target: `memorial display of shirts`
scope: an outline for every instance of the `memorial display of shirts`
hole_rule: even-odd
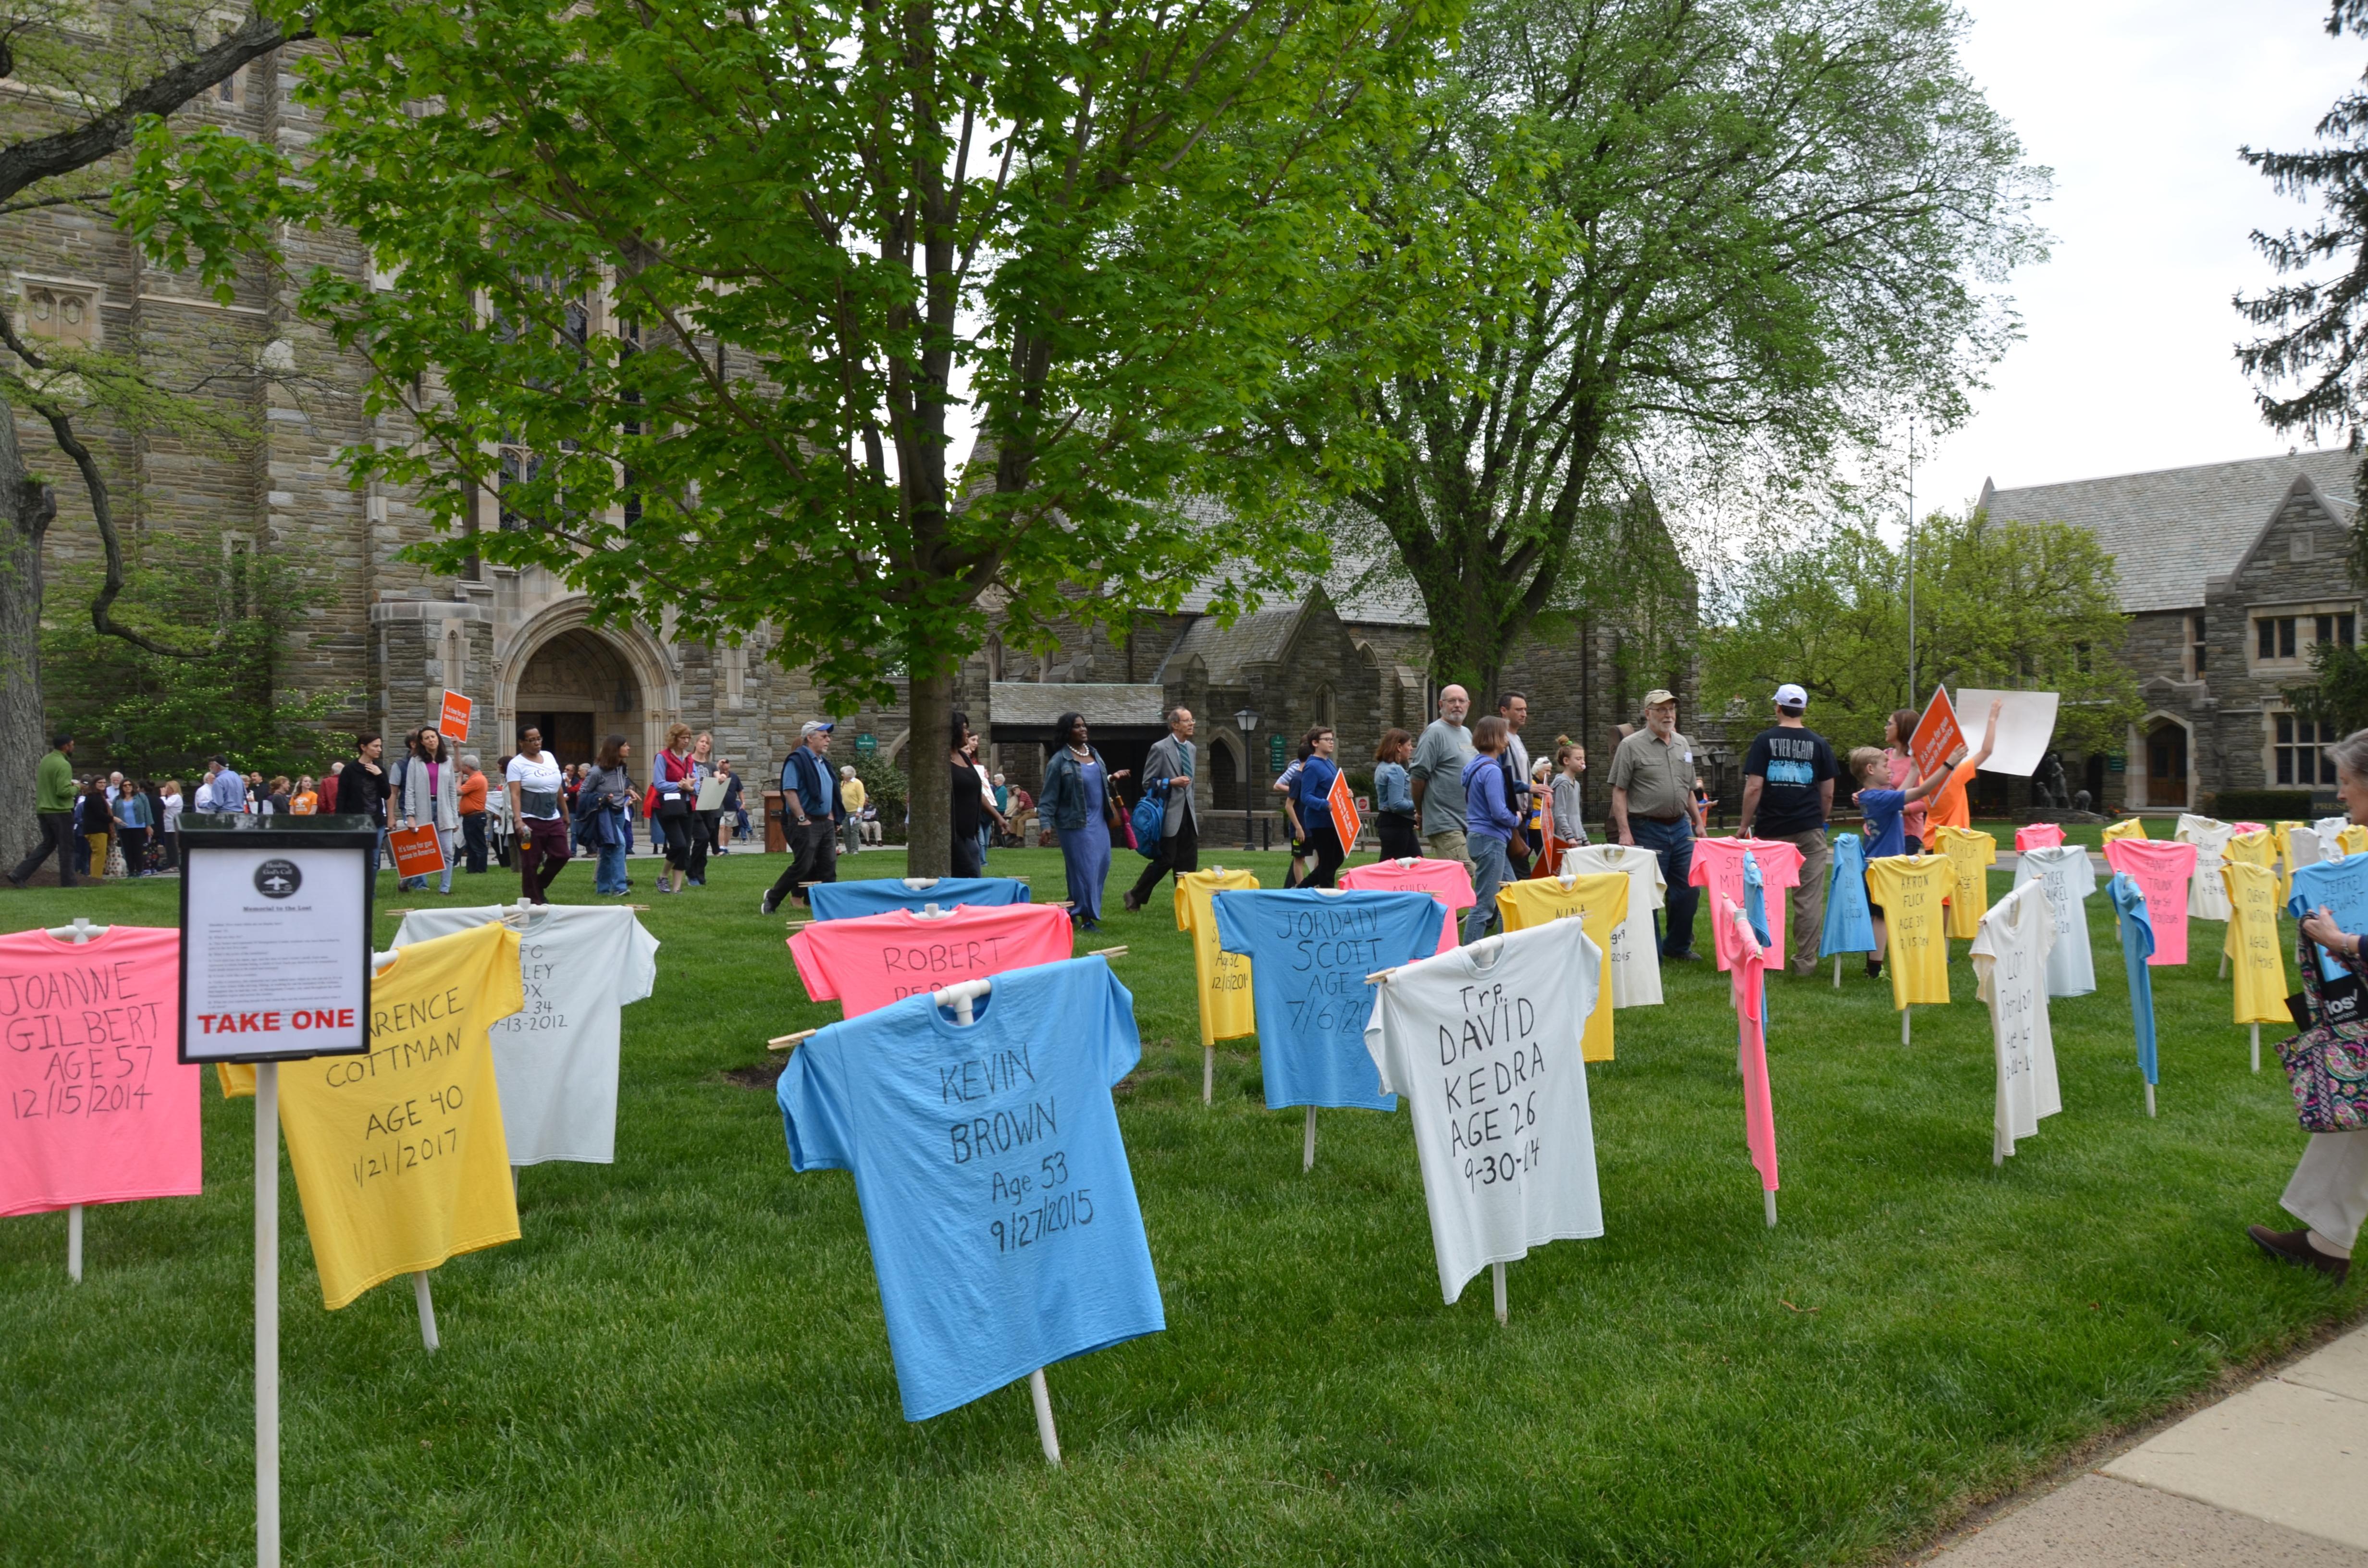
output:
[[[2234,1022],[2285,1024],[2291,1020],[2284,1001],[2289,993],[2284,977],[2283,949],[2276,925],[2278,907],[2275,873],[2260,865],[2229,861],[2220,870],[2231,912],[2224,950],[2232,960]]]
[[[2128,988],[2138,1062],[2146,1084],[2158,1084],[2155,1018],[2149,963],[2155,946],[2155,936],[2146,898],[2138,882],[2126,873],[2115,872],[2108,885],[2108,895],[2117,915]]]
[[[1750,927],[1748,913],[1722,896],[1719,900],[1718,945],[1728,949],[1732,1001],[1736,1013],[1739,1035],[1738,1066],[1744,1085],[1747,1146],[1766,1192],[1779,1190],[1779,1169],[1765,1048],[1765,949]]]
[[[1797,846],[1786,841],[1724,837],[1698,839],[1693,846],[1690,880],[1691,885],[1705,889],[1713,906],[1722,893],[1741,908],[1747,904],[1747,888],[1743,871],[1744,855],[1752,853],[1759,867],[1766,894],[1770,939],[1765,959],[1769,968],[1781,971],[1785,964],[1786,890],[1797,887],[1803,857]]]
[[[179,930],[113,924],[79,945],[34,928],[0,937],[0,1215],[24,1214],[67,1207],[199,1194],[203,1187],[199,1111],[201,1068],[178,1062]]]
[[[1445,907],[1429,892],[1298,889],[1221,892],[1212,901],[1223,948],[1250,957],[1265,1102],[1269,1109],[1305,1105],[1395,1110],[1395,1097],[1381,1088],[1362,1038],[1373,998],[1365,975],[1433,954]]]
[[[1422,892],[1437,896],[1446,910],[1436,950],[1442,952],[1460,943],[1459,913],[1472,908],[1476,901],[1468,869],[1463,861],[1427,858],[1410,860],[1388,859],[1339,871],[1336,879],[1339,887],[1349,891]]]
[[[1627,914],[1614,932],[1607,959],[1613,1008],[1662,1005],[1664,998],[1654,915],[1666,906],[1667,881],[1656,854],[1648,849],[1614,844],[1581,846],[1565,851],[1559,869],[1565,874],[1587,875],[1613,873],[1626,875],[1630,881]]]
[[[903,879],[884,877],[811,883],[805,889],[814,921],[828,921],[884,914],[900,910],[921,912],[933,903],[942,910],[965,905],[997,907],[1031,902],[1030,884],[1012,878]]]
[[[2013,1155],[2017,1139],[2035,1134],[2039,1119],[2060,1112],[2061,1103],[2045,984],[2048,956],[2056,942],[2057,923],[2044,887],[2028,881],[2018,886],[1985,915],[1969,954],[1977,978],[1977,996],[1989,1006],[1996,1062],[1996,1098],[1994,1115],[1994,1159]]]
[[[2055,917],[2055,937],[2048,954],[2046,983],[2050,997],[2068,997],[2092,994],[2096,988],[2091,946],[2084,902],[2098,887],[2088,849],[2076,844],[2027,851],[2021,857],[2016,872],[2016,887],[2039,882]]]
[[[1976,937],[1988,908],[1987,869],[1997,862],[1997,840],[1991,834],[1956,827],[1935,824],[1928,826],[1926,850],[1944,855],[1952,863],[1953,881],[1947,918],[1947,933],[1952,938],[1965,939]]]
[[[655,984],[658,942],[626,905],[549,905],[532,907],[518,925],[522,1005],[518,1012],[492,1025],[490,1035],[509,1164],[519,1166],[554,1161],[610,1165],[614,1159],[623,1006],[647,998]],[[500,920],[500,906],[416,910],[406,914],[392,945],[396,949]]]
[[[2060,846],[2064,841],[2061,825],[2050,824],[2030,824],[2018,828],[2013,841],[2018,853],[2030,849]]]
[[[2102,843],[2110,843],[2124,840],[2146,840],[2146,835],[2142,820],[2135,816],[2108,825],[2101,833]]]
[[[1103,960],[1090,957],[1001,974],[974,1004],[969,1026],[923,994],[826,1028],[796,1049],[776,1088],[792,1169],[851,1171],[875,1271],[904,1415],[917,1422],[956,1408],[1054,1362],[1165,1329],[1164,1310],[1110,1090],[1139,1062],[1140,1045],[1131,995]]]
[[[2287,914],[2298,920],[2319,907],[2326,906],[2340,931],[2355,934],[2368,932],[2368,858],[2354,858],[2304,866],[2294,872],[2286,903]],[[2320,955],[2322,976],[2329,984],[2341,980],[2349,971],[2322,951]]]
[[[1593,1010],[1601,979],[1601,950],[1577,920],[1552,920],[1398,968],[1382,988],[1362,1032],[1370,1061],[1386,1091],[1407,1096],[1443,1300],[1452,1305],[1470,1278],[1492,1263],[1510,1262],[1554,1240],[1600,1237],[1603,1226],[1580,1024]]]
[[[875,1010],[905,997],[968,980],[1071,958],[1076,943],[1068,912],[1050,904],[1017,903],[1001,906],[962,905],[934,916],[907,911],[809,923],[787,938],[801,979],[814,1001],[839,1000],[848,1018]]]
[[[523,1005],[518,936],[501,925],[487,925],[395,951],[372,981],[370,1049],[367,1055],[332,1056],[283,1063],[279,1069],[279,1113],[326,1308],[336,1310],[386,1278],[435,1267],[452,1256],[518,1239],[518,1224],[488,1028]]]
[[[2189,917],[2223,921],[2230,918],[2226,885],[2219,874],[2234,829],[2230,824],[2192,813],[2180,814],[2174,837],[2196,846],[2196,860],[2190,886],[2188,912]]]
[[[1943,856],[1922,855],[1878,858],[1865,868],[1869,900],[1884,911],[1887,966],[1896,1009],[1917,1005],[1945,1005],[1949,1000],[1946,938],[1942,926],[1942,900],[1953,883],[1954,869]]]
[[[1832,835],[1832,861],[1829,872],[1821,955],[1873,952],[1876,946],[1866,888],[1862,835],[1847,830]]]
[[[1257,1030],[1249,959],[1222,950],[1211,903],[1217,892],[1253,890],[1260,886],[1256,876],[1247,870],[1213,869],[1208,871],[1178,872],[1176,878],[1175,915],[1178,928],[1191,936],[1202,1045],[1249,1035]]]
[[[1572,876],[1567,882],[1560,876],[1506,883],[1497,894],[1497,906],[1506,932],[1523,930],[1558,917],[1578,919],[1589,937],[1608,955],[1621,924],[1627,918],[1631,884],[1627,876],[1601,873]],[[1611,984],[1599,985],[1584,1032],[1583,1053],[1588,1062],[1614,1060],[1613,1000]]]
[[[2189,890],[2198,854],[2193,844],[2169,841],[2123,840],[2105,845],[2103,852],[2112,870],[2133,877],[2146,895],[2156,948],[2150,962],[2158,966],[2185,965],[2187,958]]]

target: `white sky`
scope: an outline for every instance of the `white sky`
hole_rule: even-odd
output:
[[[2266,181],[2235,156],[2239,144],[2292,151],[2309,144],[2314,123],[2368,65],[2368,40],[2325,34],[2326,0],[1963,0],[1972,18],[1963,53],[1973,77],[2021,136],[2031,160],[2055,170],[2055,196],[2037,215],[2053,237],[2050,260],[2017,274],[2009,289],[2023,319],[2024,337],[1992,371],[1973,420],[1934,445],[1918,438],[1918,510],[1968,504],[1988,475],[2002,488],[2272,454],[2295,442],[2261,424],[2231,349],[2247,328],[2227,303],[2235,292],[2258,292],[2272,276],[2247,241],[2249,232],[2305,225],[2314,209],[2273,194]]]

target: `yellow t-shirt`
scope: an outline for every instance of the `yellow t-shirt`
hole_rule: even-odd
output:
[[[1579,918],[1584,932],[1608,958],[1614,932],[1627,916],[1631,878],[1622,872],[1575,876],[1567,889],[1559,877],[1524,879],[1502,885],[1496,900],[1505,931],[1518,931],[1558,918]],[[1614,1037],[1611,987],[1607,977],[1598,987],[1595,1006],[1588,1017],[1582,1042],[1582,1059],[1588,1062],[1614,1060]]]
[[[2234,1021],[2239,1024],[2289,1022],[2282,948],[2277,929],[2277,915],[2281,905],[2275,874],[2263,865],[2225,860],[2221,870],[2232,910],[2223,950],[2231,958],[2234,981]]]
[[[371,984],[371,1051],[368,1053],[281,1063],[279,1111],[327,1309],[336,1310],[388,1278],[437,1267],[451,1256],[518,1239],[519,1231],[487,1029],[523,1006],[518,935],[500,925],[488,925],[402,949]],[[225,1095],[253,1095],[254,1068],[219,1063]]]
[[[2368,826],[2351,824],[2340,831],[2338,844],[2341,854],[2346,857],[2368,849]]]
[[[1865,873],[1870,901],[1884,908],[1887,958],[1896,1009],[1917,1005],[1946,1005],[1949,1001],[1946,941],[1941,920],[1942,898],[1954,885],[1954,869],[1949,858],[1933,854],[1910,857],[1887,857],[1869,861]]]
[[[1946,929],[1949,937],[1969,939],[1978,936],[1981,919],[1988,910],[1987,869],[1997,860],[1997,840],[1993,835],[1944,824],[1935,826],[1928,816],[1926,847],[1947,857],[1955,877],[1949,902]]]
[[[2244,834],[2233,835],[2223,852],[2224,863],[2232,862],[2254,865],[2274,872],[2277,861],[2278,848],[2271,832],[2266,828]]]
[[[2143,839],[2147,836],[2141,819],[2134,817],[2107,826],[2102,832],[2101,840],[2106,843],[2127,838]]]
[[[1177,877],[1178,895],[1174,901],[1177,925],[1192,937],[1201,1039],[1204,1047],[1220,1040],[1248,1036],[1256,1033],[1251,960],[1247,956],[1221,951],[1212,900],[1218,892],[1254,890],[1260,885],[1253,873],[1238,869],[1225,871],[1195,871]]]

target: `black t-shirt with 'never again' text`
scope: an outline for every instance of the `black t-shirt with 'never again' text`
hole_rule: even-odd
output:
[[[1744,767],[1745,777],[1763,779],[1752,831],[1759,837],[1788,836],[1823,829],[1826,824],[1820,786],[1837,776],[1836,759],[1828,743],[1812,729],[1774,726],[1761,732],[1750,744]]]

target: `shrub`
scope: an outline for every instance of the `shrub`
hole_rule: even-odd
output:
[[[2273,823],[2282,820],[2305,820],[2312,815],[2312,794],[2305,790],[2232,790],[2219,792],[2212,798],[2212,813],[2224,822],[2246,820]]]

